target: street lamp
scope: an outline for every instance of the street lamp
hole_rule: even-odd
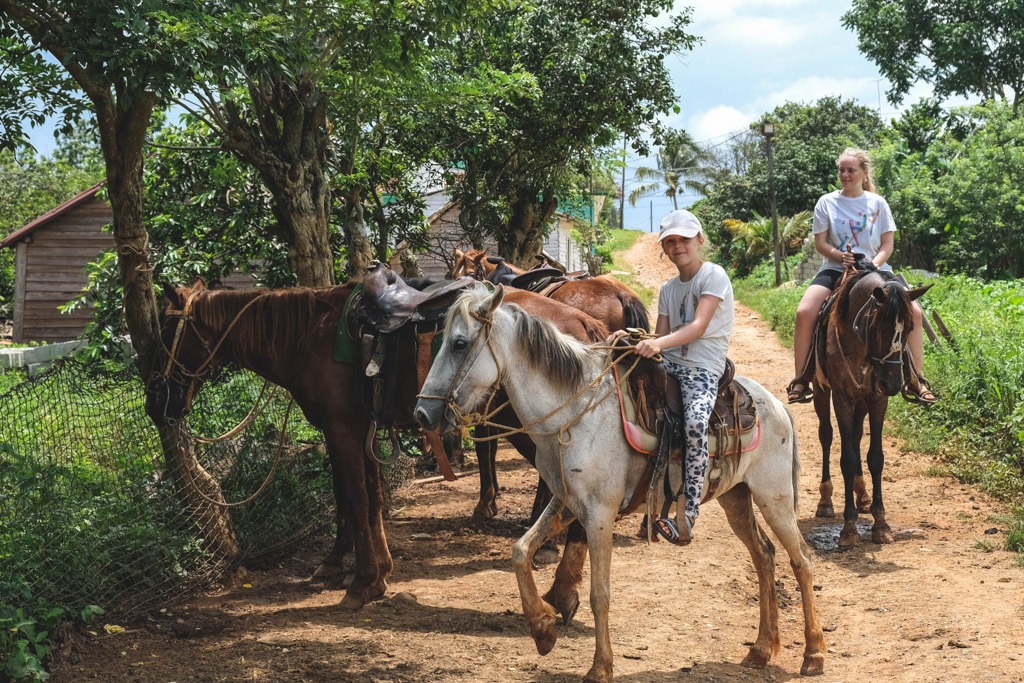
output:
[[[777,287],[781,285],[780,246],[776,205],[776,195],[773,162],[773,150],[772,139],[775,134],[774,123],[764,119],[760,125],[760,132],[766,141],[768,162],[769,185],[772,226],[774,260],[775,274],[775,283]]]

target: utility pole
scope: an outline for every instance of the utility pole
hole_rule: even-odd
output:
[[[771,219],[772,223],[773,247],[776,288],[781,285],[780,250],[776,204],[776,194],[773,163],[773,148],[772,139],[775,134],[773,122],[765,120],[761,123],[760,131],[766,140],[768,164]]]
[[[624,205],[626,200],[625,191],[626,161],[626,139],[624,135],[623,140],[622,165],[622,172],[620,192],[620,210],[619,214],[620,222],[620,229],[625,229],[624,220]]]

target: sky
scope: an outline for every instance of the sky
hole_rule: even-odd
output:
[[[677,0],[677,7],[694,7],[689,31],[705,40],[690,53],[674,56],[667,62],[682,111],[663,120],[669,127],[686,129],[696,141],[712,145],[721,143],[785,101],[810,104],[823,97],[835,96],[879,109],[884,121],[899,113],[884,97],[890,84],[880,76],[877,67],[858,51],[856,35],[842,26],[840,20],[851,4],[848,0]],[[624,226],[631,229],[656,230],[661,218],[673,209],[671,200],[661,195],[640,199],[635,207],[625,205]],[[625,195],[641,183],[633,179],[637,167],[657,167],[654,159],[639,158],[627,151]],[[902,102],[908,106],[929,92],[926,87],[913,90]],[[681,198],[680,208],[685,208],[699,197],[692,194]]]

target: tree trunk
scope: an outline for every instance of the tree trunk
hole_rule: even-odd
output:
[[[348,256],[346,271],[349,278],[361,278],[368,272],[370,264],[373,260],[373,249],[370,237],[364,219],[361,198],[361,188],[354,188],[345,199],[346,214],[345,227]]]
[[[150,120],[154,99],[150,93],[128,93],[122,97],[132,104],[123,109],[106,90],[93,88],[92,94],[106,167],[108,195],[112,211],[115,242],[124,294],[125,320],[137,355],[142,382],[149,382],[162,348],[159,343],[159,321],[151,266],[148,256],[148,232],[143,223],[143,191],[142,178],[145,134]],[[211,497],[220,497],[219,488],[198,463],[186,437],[181,433],[183,425],[159,428],[167,473],[177,482],[187,481],[206,482],[201,484]],[[214,552],[227,559],[237,556],[238,548],[226,510],[206,504],[198,518],[202,533]],[[192,492],[179,489],[185,510],[197,510]]]
[[[334,284],[334,262],[328,238],[328,217],[330,198],[327,190],[322,166],[314,160],[307,163],[296,162],[283,178],[276,178],[272,186],[274,211],[281,233],[288,245],[288,256],[289,264],[300,285],[311,287],[326,287]]]
[[[499,252],[507,260],[523,268],[532,268],[536,263],[535,257],[543,248],[543,228],[553,215],[557,207],[557,200],[548,192],[540,202],[536,198],[539,193],[525,192],[525,198],[515,198],[511,203],[511,211],[507,230],[497,236]]]

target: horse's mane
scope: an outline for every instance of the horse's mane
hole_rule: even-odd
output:
[[[549,320],[529,314],[516,304],[508,303],[503,306],[512,316],[514,323],[513,333],[517,341],[523,345],[524,355],[532,368],[568,388],[578,388],[585,379],[585,368],[591,349],[580,341],[561,333]],[[485,290],[469,290],[457,299],[450,312],[450,320],[457,316],[467,321],[473,316],[472,309],[478,306],[489,293]]]
[[[297,287],[277,290],[262,289],[240,290],[209,290],[196,296],[192,305],[193,315],[210,329],[218,330],[221,334],[233,323],[229,339],[236,361],[244,365],[247,360],[266,357],[268,353],[303,351],[307,349],[310,329],[317,321],[320,306],[331,303],[323,293],[331,290]],[[238,312],[253,299],[257,300],[239,317]]]
[[[846,275],[840,282],[839,286],[836,290],[836,304],[832,310],[833,324],[837,324],[846,318],[849,313],[852,302],[854,288],[868,277],[873,275],[877,277],[879,282],[876,286],[880,287],[885,294],[885,300],[879,303],[877,317],[881,319],[895,319],[900,318],[909,322],[913,320],[910,311],[910,299],[905,288],[894,280],[888,280],[875,271],[863,270]],[[865,296],[871,296],[870,290]]]

